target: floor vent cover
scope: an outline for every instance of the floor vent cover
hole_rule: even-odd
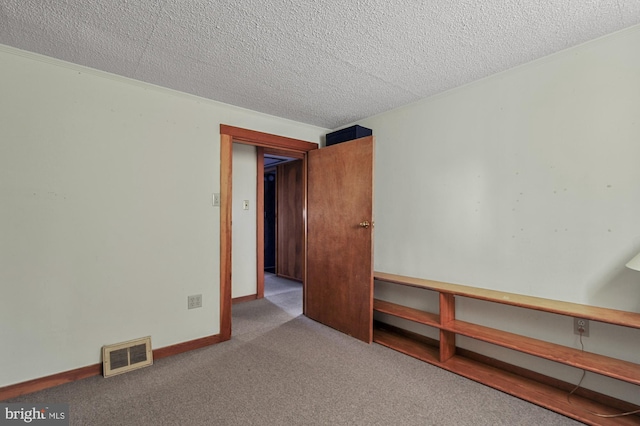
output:
[[[123,373],[153,364],[153,355],[151,347],[151,336],[142,338],[116,344],[102,346],[103,372],[104,377],[107,377]]]

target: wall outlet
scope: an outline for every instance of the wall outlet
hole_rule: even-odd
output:
[[[589,337],[589,320],[580,318],[574,318],[574,333],[578,335],[582,335],[584,337]]]
[[[220,205],[220,193],[213,193],[212,198],[212,205],[215,207],[219,207]]]
[[[200,294],[196,295],[188,296],[188,309],[191,309],[198,308],[202,307],[202,296],[203,295]]]

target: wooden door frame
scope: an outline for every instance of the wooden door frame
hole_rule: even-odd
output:
[[[301,140],[220,124],[220,336],[222,341],[231,339],[232,273],[232,147],[234,142],[258,147],[258,152],[269,152],[287,156],[302,155],[304,171],[303,213],[305,225],[305,241],[302,248],[306,251],[306,207],[307,203],[306,176],[307,151],[318,149],[318,144]],[[264,264],[257,255],[257,265]],[[264,226],[263,218],[258,215],[258,220],[262,219],[262,230]],[[264,242],[258,238],[258,243],[263,246]],[[257,202],[264,210],[264,203]],[[306,285],[306,275],[303,284],[303,290]],[[262,291],[264,291],[264,282],[262,282]],[[258,182],[261,177],[258,173]],[[304,257],[306,263],[306,255]]]

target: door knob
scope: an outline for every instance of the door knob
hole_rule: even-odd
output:
[[[359,222],[359,226],[365,228],[369,228],[370,226],[370,225],[369,221],[364,221],[360,223]]]

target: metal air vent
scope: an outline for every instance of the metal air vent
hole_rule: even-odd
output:
[[[153,355],[151,347],[151,336],[142,338],[116,344],[102,346],[103,372],[104,377],[108,377],[151,365],[153,362]]]

